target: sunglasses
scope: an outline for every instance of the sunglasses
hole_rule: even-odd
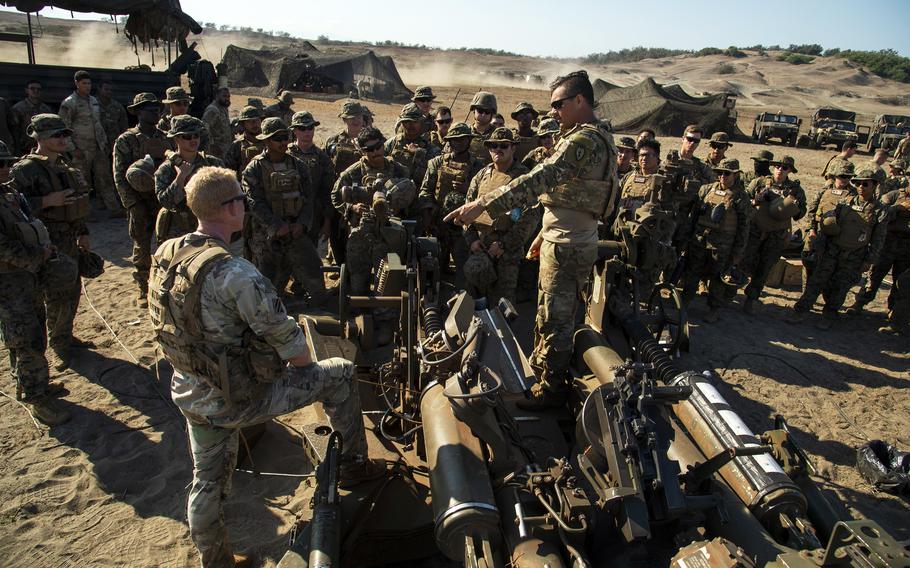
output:
[[[513,145],[510,143],[491,143],[487,145],[488,150],[493,150],[497,149],[502,150],[508,150]]]
[[[852,178],[852,176],[846,175],[836,175],[838,176],[834,176],[839,179],[848,180]]]
[[[315,130],[315,126],[301,126],[297,125],[299,126],[294,126],[294,129],[306,132],[307,131],[311,131]]]
[[[775,167],[781,170],[781,171],[788,172],[792,170],[793,169],[789,166],[783,165],[776,165]]]
[[[221,201],[221,205],[227,205],[234,202],[244,201],[245,203],[246,198],[246,194],[240,194],[226,200],[222,202]]]
[[[875,183],[871,180],[862,180],[864,181],[860,181],[855,184],[856,185],[860,187],[872,187]]]
[[[701,139],[696,137],[688,136],[684,137],[688,142],[693,143],[700,143]]]
[[[424,103],[430,103],[434,100],[433,99],[425,98],[418,98],[414,99],[415,102]]]
[[[551,108],[555,110],[560,110],[562,107],[565,101],[572,99],[577,95],[575,94],[568,96],[550,103]]]
[[[383,149],[383,145],[382,141],[377,143],[363,146],[362,150],[367,153],[371,153]]]
[[[54,134],[49,137],[59,139],[66,138],[67,138],[71,136],[71,134],[67,132],[58,132]]]
[[[200,138],[200,134],[182,134],[178,136],[183,140],[189,141],[194,140],[196,140]]]
[[[278,143],[288,142],[289,138],[287,134],[283,134],[281,135],[275,135],[270,138],[270,140],[271,140]]]
[[[489,115],[493,114],[493,110],[489,109],[485,109],[477,107],[475,107],[474,111],[479,114],[488,115]]]
[[[453,120],[452,118],[449,118],[445,119],[437,119],[435,122],[438,124],[450,124],[454,121]]]

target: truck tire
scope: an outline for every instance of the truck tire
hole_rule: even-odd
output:
[[[768,135],[763,131],[759,135],[758,139],[760,144],[766,144],[768,139]]]
[[[789,144],[792,148],[797,146],[797,142],[799,137],[797,133],[792,133],[789,140]]]

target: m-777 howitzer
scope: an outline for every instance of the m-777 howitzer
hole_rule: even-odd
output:
[[[385,192],[381,183],[374,183],[369,186],[365,186],[357,184],[350,186],[345,186],[341,188],[342,201],[351,204],[362,204],[368,206],[373,214],[383,219],[389,218],[389,207]]]

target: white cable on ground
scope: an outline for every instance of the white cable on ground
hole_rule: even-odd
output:
[[[0,395],[8,398],[23,408],[27,412],[35,426],[39,431],[43,433],[44,431],[39,424],[35,418],[32,412],[25,404],[4,392],[0,389]]]

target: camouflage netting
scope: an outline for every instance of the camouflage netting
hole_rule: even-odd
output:
[[[708,135],[716,131],[725,131],[732,135],[736,134],[735,126],[731,125],[731,109],[725,106],[728,96],[722,93],[701,97],[694,97],[685,92],[679,85],[661,86],[651,78],[647,78],[637,85],[621,88],[602,81],[595,81],[595,95],[598,105],[596,112],[599,118],[609,120],[616,132],[635,132],[645,128],[651,128],[660,136],[680,136],[688,124],[698,124],[703,127]]]
[[[595,79],[592,84],[593,86],[595,99],[599,100],[603,94],[610,90],[620,88],[620,87],[614,84],[608,82],[601,79]]]
[[[222,61],[223,73],[232,88],[258,88],[261,95],[273,97],[282,90],[309,92],[346,94],[356,85],[362,96],[374,99],[401,102],[407,102],[413,94],[404,84],[391,57],[381,57],[370,51],[355,54],[347,53],[323,53],[310,44],[306,42],[292,48],[252,50],[231,45],[226,48]]]

